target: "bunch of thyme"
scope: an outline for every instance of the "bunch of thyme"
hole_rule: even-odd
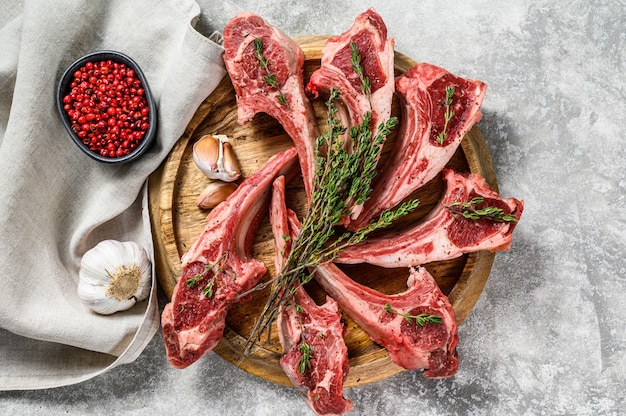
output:
[[[371,183],[376,173],[376,163],[380,155],[385,138],[397,124],[397,119],[393,117],[379,125],[376,135],[371,134],[371,113],[367,113],[359,126],[352,127],[349,131],[339,122],[335,101],[341,97],[338,89],[331,89],[329,98],[326,102],[328,114],[326,129],[323,135],[318,138],[316,144],[316,170],[309,207],[299,233],[292,243],[292,248],[281,270],[272,282],[271,292],[264,308],[257,320],[248,341],[244,354],[244,358],[248,355],[252,347],[270,327],[281,306],[290,300],[297,289],[311,280],[316,266],[330,262],[337,258],[344,248],[364,241],[371,232],[388,226],[397,219],[414,210],[419,204],[418,200],[409,201],[392,210],[386,210],[378,218],[362,229],[355,232],[341,231],[338,227],[351,212],[353,204],[363,204],[371,194]],[[351,146],[345,146],[344,137],[349,138]]]

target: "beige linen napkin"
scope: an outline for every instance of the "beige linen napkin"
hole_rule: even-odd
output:
[[[195,31],[193,25],[201,11],[193,0],[77,1],[66,0],[13,2],[0,0],[3,16],[0,21],[0,390],[49,388],[83,381],[117,365],[134,361],[157,331],[159,322],[155,283],[150,297],[128,311],[108,316],[97,315],[82,305],[76,295],[80,260],[83,254],[103,239],[133,240],[152,252],[146,192],[146,179],[165,158],[199,105],[214,89],[224,74],[220,46]],[[64,131],[55,106],[55,89],[62,72],[76,59],[89,52],[104,49],[118,50],[132,57],[144,70],[151,90],[157,101],[159,121],[157,142],[140,160],[118,167],[101,164],[81,153]]]

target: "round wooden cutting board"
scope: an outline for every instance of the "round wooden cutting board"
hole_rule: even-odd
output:
[[[292,142],[277,122],[265,114],[258,114],[254,119],[242,126],[238,125],[236,100],[230,79],[226,76],[216,90],[202,103],[182,136],[158,171],[151,176],[149,184],[150,208],[155,248],[156,270],[159,282],[169,298],[181,272],[180,259],[203,230],[208,210],[202,210],[195,205],[198,195],[211,181],[195,166],[192,155],[192,144],[204,134],[224,134],[229,137],[237,155],[244,178],[257,171],[271,155],[292,146]],[[279,365],[281,348],[275,327],[268,338],[264,336],[262,341],[249,357],[240,362],[245,343],[256,317],[264,305],[269,289],[256,293],[251,300],[234,305],[228,314],[224,336],[215,350],[222,357],[250,373],[271,381],[287,385],[291,384]],[[459,324],[467,317],[481,293],[491,270],[494,254],[489,252],[477,252],[449,261],[433,263],[426,266],[452,303]],[[385,350],[372,342],[369,338],[345,313],[343,317],[347,330],[346,340],[351,368],[344,386],[355,386],[383,379],[404,370],[391,362]],[[478,128],[474,127],[464,138],[460,147],[448,165],[458,171],[481,173],[493,188],[497,190],[496,178],[489,152]],[[388,294],[405,291],[408,269],[384,269],[368,265],[340,266],[354,280]],[[268,271],[262,282],[275,275],[272,234],[267,216],[258,228],[252,254],[267,265]],[[440,174],[413,195],[421,201],[419,209],[397,227],[406,226],[406,221],[416,221],[428,213],[437,202],[444,188]],[[305,80],[320,66],[321,50],[328,36],[310,36],[296,38],[305,54]],[[288,206],[301,215],[305,200],[301,177],[289,184],[286,192]],[[395,74],[404,73],[416,63],[411,58],[395,53]],[[311,281],[306,289],[319,304],[324,303],[325,293]],[[314,103],[321,129],[326,116],[323,101]],[[381,161],[383,163],[394,139],[393,134],[388,140]],[[398,105],[394,102],[393,113],[400,117]]]

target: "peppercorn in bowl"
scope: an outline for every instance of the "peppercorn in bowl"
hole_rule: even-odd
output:
[[[144,74],[136,62],[126,55],[115,51],[99,51],[85,55],[69,66],[60,79],[57,90],[57,106],[61,119],[71,138],[82,151],[92,158],[104,163],[117,164],[129,162],[136,159],[146,151],[155,139],[157,127],[157,114],[155,102],[151,94]]]

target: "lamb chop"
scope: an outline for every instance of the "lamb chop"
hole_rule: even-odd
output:
[[[394,39],[387,39],[387,29],[382,17],[370,8],[356,18],[351,28],[339,36],[329,39],[322,50],[321,67],[312,74],[306,88],[315,98],[322,94],[328,96],[330,88],[335,88],[340,91],[347,115],[343,125],[349,126],[360,125],[366,112],[372,112],[372,127],[375,133],[379,123],[388,119],[391,114],[391,107],[394,90]],[[363,73],[359,74],[353,65],[353,43],[356,47]],[[370,87],[369,91],[362,87],[364,78],[369,79]]]
[[[257,15],[246,12],[241,12],[228,22],[224,30],[224,62],[236,93],[238,108],[238,121],[241,125],[252,119],[256,113],[264,112],[277,120],[294,142],[300,161],[305,188],[309,196],[315,169],[315,140],[319,134],[314,111],[304,91],[303,71],[304,55],[298,44]]]
[[[392,361],[406,370],[425,369],[424,376],[430,378],[443,378],[453,376],[459,367],[456,346],[458,342],[457,325],[453,309],[448,299],[441,291],[435,281],[424,267],[411,267],[407,284],[409,289],[401,294],[389,295],[383,294],[355,282],[346,275],[333,262],[316,266],[315,277],[317,282],[370,337],[373,341],[386,348]],[[289,210],[288,215],[290,229],[294,235],[298,232],[300,225],[294,212]]]
[[[477,174],[467,174],[457,173],[450,169],[443,169],[443,179],[447,182],[446,190],[438,204],[424,220],[395,234],[389,233],[379,237],[373,237],[363,242],[343,250],[336,262],[349,264],[368,263],[384,267],[405,267],[422,265],[431,262],[456,258],[463,254],[481,250],[499,251],[510,249],[512,233],[523,211],[523,201],[512,198],[505,200],[489,186],[483,177]],[[493,211],[492,217],[478,214]],[[500,220],[494,216],[499,209]]]
[[[325,305],[318,306],[301,286],[294,294],[293,300],[286,304],[281,303],[277,321],[279,339],[284,353],[279,363],[295,387],[296,386],[309,407],[318,415],[335,414],[342,414],[354,408],[352,403],[343,397],[343,383],[348,374],[349,366],[346,346],[344,340],[345,331],[341,321],[341,316],[335,301],[327,296]],[[274,181],[272,199],[270,209],[270,220],[274,237],[276,256],[275,262],[277,271],[281,270],[285,259],[290,252],[291,240],[284,237],[290,236],[284,194],[285,179],[281,176]]]
[[[166,305],[162,314],[162,325],[167,357],[172,366],[179,368],[187,367],[216,346],[223,334],[226,315],[230,305],[241,300],[238,296],[253,287],[266,272],[266,266],[261,262],[252,258],[251,251],[252,242],[257,228],[269,203],[272,181],[279,175],[295,175],[298,169],[296,150],[292,148],[272,157],[262,169],[242,182],[235,192],[208,214],[205,229],[182,259],[182,273],[174,289],[171,302]]]
[[[401,130],[398,134],[389,158],[377,178],[371,197],[358,217],[350,223],[350,229],[359,229],[366,225],[383,210],[392,208],[416,190],[436,176],[452,157],[464,136],[481,117],[480,109],[486,90],[486,84],[456,76],[441,68],[425,63],[419,63],[396,80],[397,95],[401,101],[402,117]]]

